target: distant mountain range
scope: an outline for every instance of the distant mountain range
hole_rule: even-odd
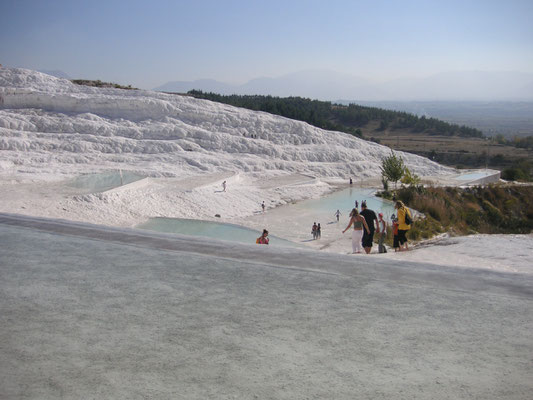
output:
[[[433,101],[437,100],[458,101],[533,100],[533,73],[516,72],[458,71],[441,73],[423,78],[400,79],[379,83],[373,82],[365,78],[329,71],[319,71],[313,70],[293,73],[274,78],[259,78],[251,80],[242,85],[234,85],[209,79],[190,81],[175,81],[166,83],[153,90],[159,91],[184,93],[194,89],[222,94],[259,95],[270,95],[282,97],[297,96],[330,101],[342,99],[373,101],[412,101],[416,100]]]

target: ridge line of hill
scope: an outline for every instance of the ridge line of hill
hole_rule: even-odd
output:
[[[306,122],[321,129],[341,131],[363,138],[361,128],[372,122],[379,121],[379,126],[377,130],[396,129],[410,129],[415,133],[426,133],[446,136],[483,137],[483,133],[475,128],[445,122],[435,118],[419,117],[410,113],[354,104],[345,105],[299,97],[289,97],[285,98],[261,95],[222,95],[211,92],[207,93],[199,90],[191,90],[187,94],[197,98],[209,100],[257,111],[262,111]]]

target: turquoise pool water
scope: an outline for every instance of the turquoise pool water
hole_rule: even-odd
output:
[[[251,243],[255,244],[256,239],[261,236],[261,232],[237,225],[207,221],[186,219],[170,218],[152,218],[145,223],[138,225],[137,228],[169,233],[174,233],[213,238],[244,243]],[[273,236],[269,235],[270,245],[294,247],[302,247],[304,246]]]
[[[337,209],[341,212],[340,224],[348,223],[350,210],[355,206],[356,199],[360,208],[362,201],[366,200],[368,207],[377,213],[383,212],[385,220],[390,221],[391,216],[395,211],[392,202],[374,196],[375,190],[358,188],[348,188],[317,199],[308,200],[286,206],[298,216],[294,221],[293,229],[300,232],[304,232],[302,241],[309,241],[307,237],[313,222],[321,222],[323,229],[338,229],[327,227],[336,222],[335,213]],[[208,237],[243,243],[255,243],[256,238],[260,236],[261,232],[238,225],[208,221],[172,218],[153,218],[145,223],[138,225],[137,228],[169,233],[175,233],[195,236]],[[269,235],[271,245],[295,247],[303,247],[306,245],[293,242],[274,236]],[[270,226],[270,230],[275,230],[276,226]],[[264,216],[268,219],[268,212]],[[304,224],[300,220],[305,220]]]
[[[144,176],[138,175],[128,171],[111,171],[102,173],[81,175],[68,183],[69,186],[93,192],[103,192],[114,188],[137,181],[144,178]]]
[[[472,180],[480,179],[493,174],[493,172],[490,172],[484,171],[482,172],[475,172],[462,175],[458,176],[456,179],[460,180],[469,181],[474,181]]]
[[[307,200],[292,206],[294,207],[314,212],[321,216],[326,214],[330,220],[337,208],[346,218],[351,210],[355,207],[355,201],[357,200],[360,212],[362,200],[365,200],[369,209],[371,209],[377,213],[382,212],[385,219],[390,220],[390,217],[395,211],[393,202],[374,196],[376,191],[373,189],[353,188],[349,188],[331,194],[318,199]]]

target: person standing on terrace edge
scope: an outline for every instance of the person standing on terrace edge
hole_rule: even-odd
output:
[[[408,240],[406,236],[407,231],[411,229],[411,225],[406,223],[406,214],[411,218],[411,214],[409,210],[402,201],[396,201],[395,208],[397,209],[398,231],[399,251],[405,251],[409,250],[408,245]]]

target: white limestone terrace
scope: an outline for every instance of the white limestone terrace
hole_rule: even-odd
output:
[[[127,229],[153,216],[211,219],[220,212],[224,221],[255,220],[254,224],[288,232],[295,228],[288,203],[329,193],[353,177],[358,185],[376,179],[382,159],[390,149],[336,132],[327,132],[296,121],[186,97],[151,92],[83,87],[30,70],[0,68],[0,327],[0,397],[30,399],[81,398],[287,399],[302,398],[530,399],[532,384],[532,235],[482,235],[446,240],[407,253],[366,256],[243,244]],[[70,184],[79,174],[121,170],[149,177],[99,194]],[[402,153],[409,168],[421,176],[450,175],[457,172],[420,157]],[[330,245],[345,253],[350,239]],[[256,214],[265,199],[268,212]],[[222,193],[221,182],[227,180],[228,190]]]
[[[189,97],[138,90],[106,89],[75,85],[68,81],[30,70],[0,67],[0,212],[95,223],[120,227],[133,227],[154,217],[201,219],[241,224],[254,229],[268,228],[273,235],[292,240],[302,232],[293,232],[297,224],[310,224],[294,214],[290,207],[280,207],[303,199],[319,197],[345,185],[351,176],[357,185],[372,183],[378,185],[382,158],[390,154],[389,148],[341,133],[321,130],[305,123],[276,116]],[[86,174],[120,170],[147,177],[134,183],[100,193],[72,185],[73,178]],[[452,180],[459,172],[415,155],[400,153],[411,170],[428,179]],[[341,230],[330,227],[324,233],[324,241],[308,244],[328,251],[344,253],[350,248],[349,235],[340,235]],[[264,200],[268,211],[264,214],[257,215]],[[226,179],[229,189],[222,194],[221,184]]]
[[[188,399],[432,399],[529,400],[533,391],[532,338],[533,275],[483,270],[478,265],[462,268],[365,256],[358,257],[298,249],[243,244],[56,220],[0,214],[0,398],[32,399],[85,398],[139,399],[150,398]]]
[[[389,148],[342,133],[322,130],[299,121],[189,97],[138,90],[106,89],[75,85],[69,81],[26,69],[0,68],[0,211],[100,223],[117,226],[133,226],[155,216],[212,219],[218,214],[228,221],[253,215],[261,201],[266,201],[268,209],[307,198],[318,197],[335,189],[351,177],[358,183],[379,175],[382,158],[390,154]],[[151,178],[142,184],[103,194],[94,194],[70,190],[66,181],[81,174],[120,170],[128,171]],[[411,170],[422,176],[450,174],[454,171],[416,155],[400,153]],[[220,196],[217,192],[223,179],[228,181],[228,195]]]
[[[390,154],[389,148],[341,133],[322,130],[304,123],[265,113],[253,111],[189,97],[139,90],[106,89],[75,85],[67,80],[24,69],[0,68],[0,122],[2,165],[4,170],[17,165],[17,169],[32,173],[54,172],[65,173],[87,172],[90,168],[139,168],[154,176],[224,170],[246,172],[283,171],[309,173],[320,177],[361,178],[378,175],[382,158]],[[416,173],[424,176],[451,172],[451,170],[416,155],[400,153],[409,167]]]

